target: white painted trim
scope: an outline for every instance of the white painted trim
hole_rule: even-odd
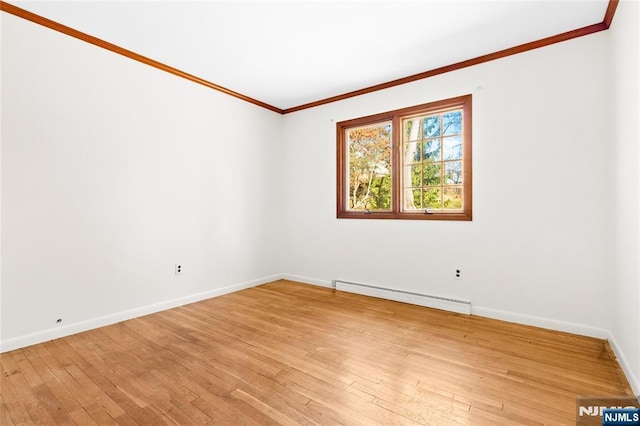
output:
[[[602,339],[607,339],[608,331],[607,329],[591,326],[570,322],[551,319],[547,318],[488,308],[473,305],[472,308],[472,315],[474,315],[501,320],[520,324],[534,326],[547,329],[566,332],[580,335]]]
[[[315,285],[317,286],[333,288],[332,282],[328,280],[324,280],[303,276],[296,275],[292,274],[285,273],[280,275],[281,280],[282,279],[299,282],[299,283]]]
[[[610,330],[608,333],[607,339],[617,359],[617,361],[621,367],[635,395],[640,395],[640,378],[635,375],[622,350],[615,339]]]
[[[175,299],[111,314],[91,319],[12,338],[0,341],[0,353],[9,351],[82,332],[165,310],[219,296],[260,285],[280,279],[281,275],[277,274],[239,283]]]
[[[253,287],[281,279],[284,279],[317,286],[332,288],[332,281],[284,273],[273,275],[195,294],[142,307],[103,316],[92,319],[0,341],[0,353],[25,347],[123,321],[188,304]],[[635,394],[640,396],[640,384],[613,335],[606,329],[568,322],[481,307],[473,305],[470,314],[522,324],[604,339],[608,340]]]
[[[609,330],[602,328],[585,325],[571,322],[562,321],[541,317],[488,308],[472,305],[470,314],[484,317],[496,319],[553,330],[560,331],[602,339],[608,340],[616,356],[619,363],[629,382],[635,395],[640,395],[640,381],[634,374],[622,351]],[[332,281],[291,274],[281,274],[280,278],[307,284],[333,288]]]
[[[502,320],[515,323],[534,326],[552,330],[561,331],[606,340],[608,336],[608,330],[603,328],[596,327],[575,323],[528,315],[478,306],[472,304],[471,309],[471,314],[484,317]],[[331,281],[285,273],[281,274],[281,278],[293,281],[325,287],[333,287]]]

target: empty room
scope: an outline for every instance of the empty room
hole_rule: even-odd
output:
[[[314,425],[577,425],[640,424],[640,2],[634,0],[214,1],[11,1],[0,1],[0,224],[0,421],[1,425],[206,424],[239,425],[303,424]]]

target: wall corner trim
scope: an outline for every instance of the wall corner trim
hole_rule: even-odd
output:
[[[640,396],[640,372],[634,372],[616,340],[613,334],[609,330],[608,334],[607,339],[616,357],[618,362],[622,369],[633,391],[636,396]]]
[[[334,288],[331,280],[325,280],[303,276],[292,274],[286,273],[280,274],[281,279],[298,282],[298,283],[307,284],[323,287]]]

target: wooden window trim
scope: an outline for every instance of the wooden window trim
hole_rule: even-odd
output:
[[[337,177],[336,187],[337,193],[337,218],[352,219],[390,219],[472,221],[472,94],[386,112],[359,118],[343,121],[336,124],[337,153],[336,157]],[[463,125],[464,133],[463,156],[463,210],[454,212],[435,212],[427,214],[423,211],[409,212],[401,210],[401,174],[400,153],[402,148],[401,133],[401,120],[409,116],[445,110],[452,108],[463,108]],[[348,210],[347,180],[347,142],[345,136],[345,129],[377,123],[382,121],[392,121],[392,211],[377,211],[365,212]]]

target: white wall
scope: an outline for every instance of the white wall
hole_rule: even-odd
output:
[[[611,139],[607,116],[607,37],[603,32],[492,62],[285,116],[284,141],[284,188],[286,235],[283,270],[290,276],[317,283],[338,279],[472,300],[474,313],[605,337],[609,314],[602,304],[609,292],[604,283],[611,282],[610,228],[612,193],[608,147],[603,142]],[[473,222],[355,220],[335,219],[335,122],[460,95],[473,94]],[[464,280],[454,281],[454,269],[462,268]]]
[[[1,153],[2,219],[1,326],[2,351],[269,280],[284,271],[286,276],[320,284],[340,279],[472,300],[475,313],[603,337],[607,330],[633,385],[640,369],[638,178],[638,3],[621,2],[611,30],[402,86],[295,113],[283,117],[6,14],[1,14],[2,62]],[[474,222],[337,220],[335,216],[335,122],[468,93],[473,93],[474,133]],[[185,274],[177,278],[172,272],[174,263],[184,263]],[[455,268],[463,269],[463,281],[452,279]]]
[[[615,214],[613,230],[615,234],[615,279],[612,286],[612,321],[610,330],[612,343],[617,346],[619,359],[636,393],[640,394],[640,212],[639,204],[640,200],[640,126],[638,117],[640,117],[640,69],[639,65],[640,43],[640,8],[638,2],[622,1],[618,6],[609,34],[611,45],[611,104],[609,120],[612,133],[614,171],[612,183],[615,189]]]
[[[2,290],[2,343],[5,350],[271,279],[280,270],[278,237],[280,232],[282,116],[227,96],[7,14],[2,14]],[[184,275],[174,276],[174,263],[184,263]]]

